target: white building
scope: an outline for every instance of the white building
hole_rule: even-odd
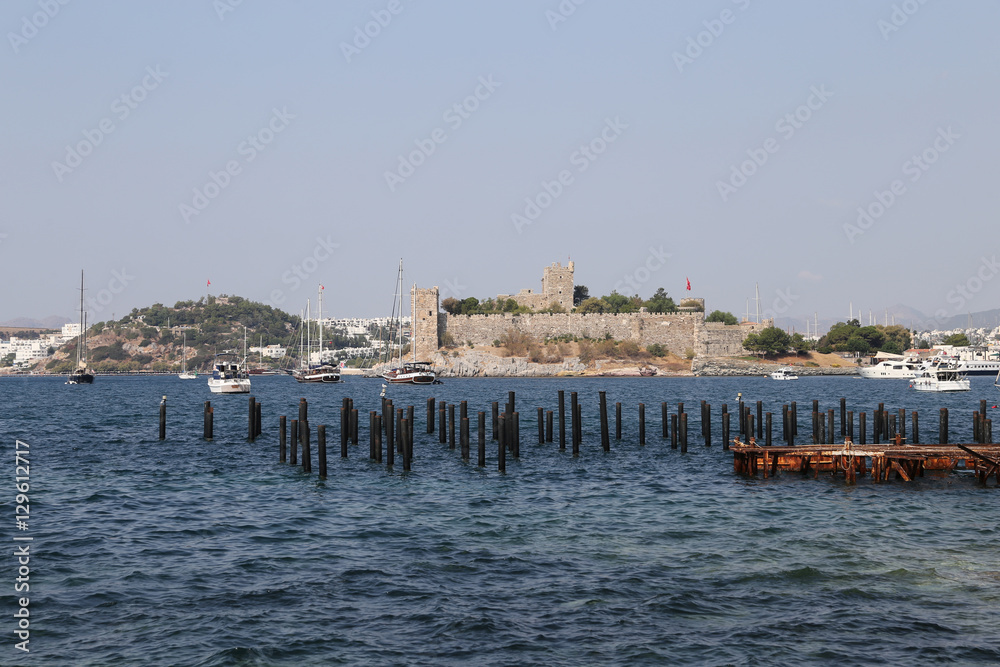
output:
[[[250,354],[254,354],[273,359],[276,358],[280,359],[286,355],[286,348],[276,344],[272,344],[264,347],[253,347],[249,348]]]

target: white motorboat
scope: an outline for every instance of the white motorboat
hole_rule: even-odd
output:
[[[228,394],[249,393],[251,389],[251,382],[243,359],[237,354],[231,351],[226,351],[215,355],[212,375],[208,380],[209,389],[213,393]]]
[[[770,378],[777,380],[795,380],[799,379],[792,369],[788,367],[783,367],[776,370],[770,374]]]
[[[923,370],[911,381],[910,386],[918,391],[937,392],[971,391],[971,381],[958,370],[958,366],[955,362],[938,361],[933,365]]]

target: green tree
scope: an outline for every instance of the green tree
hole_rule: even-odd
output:
[[[479,300],[474,297],[469,297],[462,300],[460,311],[463,314],[475,314],[481,312]]]
[[[604,300],[593,297],[589,297],[576,308],[576,312],[583,313],[602,313],[607,312],[607,304]]]
[[[615,313],[622,313],[635,312],[636,308],[634,303],[631,298],[620,294],[616,291],[612,291],[610,295],[603,296],[602,299],[607,305],[606,312]]]
[[[804,354],[812,348],[812,343],[806,340],[801,333],[796,333],[791,335],[790,346],[797,354]]]
[[[845,345],[847,351],[853,352],[859,354],[866,354],[870,351],[871,347],[868,341],[861,334],[857,334],[848,339]]]
[[[729,312],[725,312],[718,310],[716,310],[707,316],[705,322],[721,322],[727,325],[734,325],[738,324],[737,318]]]
[[[677,311],[677,307],[673,299],[669,297],[664,288],[659,287],[650,299],[641,304],[650,312],[655,313],[671,313]]]
[[[462,302],[452,297],[449,297],[441,301],[441,308],[450,314],[456,315],[461,313],[461,308]]]
[[[744,348],[750,351],[764,355],[774,355],[786,353],[791,344],[791,338],[787,333],[780,329],[772,326],[764,329],[757,333],[752,333],[747,336],[743,343]]]
[[[942,344],[960,347],[969,346],[970,342],[966,334],[964,333],[958,333],[947,336],[942,342]]]
[[[588,288],[583,285],[574,285],[573,302],[574,307],[578,306],[588,299],[590,297]]]

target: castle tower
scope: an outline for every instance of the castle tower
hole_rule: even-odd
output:
[[[568,311],[573,309],[574,275],[574,261],[569,261],[567,266],[563,267],[558,263],[554,263],[550,266],[543,269],[542,292],[546,305],[555,302]]]
[[[412,332],[411,343],[417,361],[427,361],[431,354],[437,351],[440,345],[438,317],[439,305],[439,290],[437,286],[430,288],[417,288],[415,284],[411,290],[411,311]]]

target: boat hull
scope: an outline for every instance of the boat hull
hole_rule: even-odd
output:
[[[65,384],[93,384],[94,380],[93,374],[87,373],[74,373],[69,376]]]
[[[952,392],[971,391],[971,382],[967,380],[940,381],[934,382],[923,382],[916,380],[911,384],[912,388],[918,391],[931,392]]]
[[[227,379],[223,380],[209,379],[208,384],[211,393],[222,394],[231,394],[250,393],[251,389],[250,379]]]
[[[436,375],[432,373],[405,373],[397,374],[387,373],[381,376],[386,381],[393,384],[433,384],[436,379]]]

